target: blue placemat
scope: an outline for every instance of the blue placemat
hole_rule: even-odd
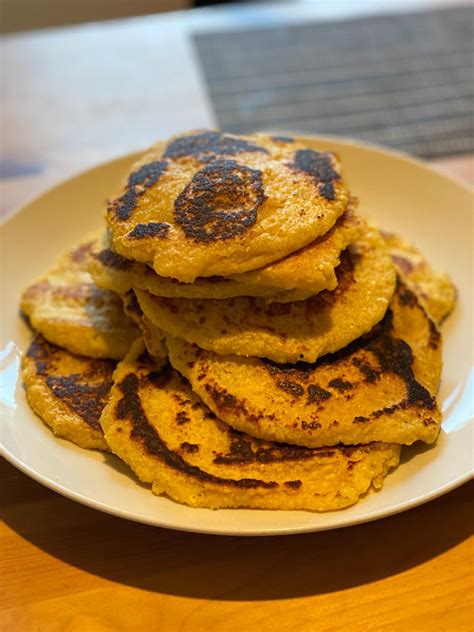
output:
[[[343,21],[308,23],[301,25],[194,35],[194,42],[201,62],[218,123],[224,129],[237,132],[284,129],[315,133],[349,136],[387,145],[425,157],[474,152],[473,81],[473,33],[474,9],[471,5],[427,12],[376,16]]]

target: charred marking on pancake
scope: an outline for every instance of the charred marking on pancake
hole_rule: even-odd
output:
[[[297,398],[302,396],[304,394],[304,390],[303,386],[295,382],[288,380],[281,381],[277,381],[277,386],[281,389],[293,396]]]
[[[198,134],[185,136],[174,139],[167,147],[163,157],[173,159],[191,156],[197,158],[202,162],[210,162],[217,156],[235,155],[244,152],[253,152],[268,153],[268,151],[264,148],[240,138],[235,138],[216,131],[209,131]]]
[[[225,454],[218,454],[213,461],[216,464],[228,465],[257,463],[275,463],[279,462],[307,460],[312,458],[320,453],[318,448],[314,449],[298,446],[283,444],[266,445],[269,447],[257,447],[253,445],[244,434],[236,430],[230,429],[228,433],[230,442],[229,451]]]
[[[433,349],[437,349],[441,341],[441,335],[435,323],[427,316],[429,320],[430,335],[429,336],[429,346]]]
[[[148,223],[140,223],[135,226],[132,231],[129,232],[127,236],[132,239],[143,239],[149,237],[158,237],[163,238],[167,236],[170,228],[170,224],[162,222],[150,222]]]
[[[33,359],[38,375],[44,378],[46,384],[57,398],[63,401],[66,406],[79,416],[90,426],[97,430],[101,430],[98,421],[103,408],[107,402],[107,397],[112,385],[112,376],[116,363],[110,360],[89,359],[78,356],[73,356],[83,361],[85,367],[82,371],[67,375],[59,375],[55,365],[56,361],[60,362],[62,354],[68,356],[72,355],[58,347],[47,342],[43,337],[38,335],[32,342],[27,352],[27,356]]]
[[[116,387],[123,395],[116,405],[116,418],[128,420],[132,424],[131,438],[139,441],[147,452],[175,470],[198,480],[215,484],[248,489],[265,488],[276,488],[278,484],[272,481],[267,482],[262,480],[246,478],[238,480],[218,477],[202,470],[198,467],[190,464],[184,460],[182,456],[175,452],[170,450],[157,431],[149,422],[143,409],[139,394],[139,378],[133,373],[128,373]]]
[[[142,166],[136,171],[131,174],[128,179],[128,183],[129,187],[143,186],[145,190],[156,184],[159,179],[166,169],[168,164],[166,161],[155,161],[150,163],[149,163]]]
[[[321,424],[316,421],[306,422],[308,421],[302,420],[301,423],[301,428],[304,430],[315,430],[319,428],[321,428]]]
[[[284,485],[288,487],[291,489],[299,489],[302,485],[302,481],[298,479],[297,480],[285,481]]]
[[[340,179],[340,175],[333,169],[330,158],[330,154],[317,152],[310,149],[298,150],[295,155],[293,167],[307,174],[312,177],[318,186],[320,195],[330,201],[335,200],[334,182]]]
[[[310,384],[307,388],[308,395],[307,404],[319,403],[332,397],[331,393],[318,385],[314,384]]]
[[[109,204],[109,211],[114,213],[118,220],[125,221],[129,219],[137,203],[138,198],[138,194],[134,186],[126,191],[123,195]]]
[[[337,390],[340,392],[344,392],[345,391],[353,388],[353,384],[352,383],[339,378],[336,378],[331,380],[328,384],[328,386]]]
[[[105,267],[113,268],[119,270],[126,270],[131,267],[133,262],[120,255],[116,253],[110,249],[103,249],[95,255],[95,258],[102,263]]]
[[[363,416],[356,416],[353,420],[354,423],[364,423],[370,420],[367,417]]]
[[[376,356],[381,368],[381,373],[391,373],[399,376],[405,383],[407,395],[406,399],[398,404],[381,411],[376,411],[370,415],[376,417],[382,414],[390,414],[399,408],[403,408],[409,405],[420,405],[430,410],[436,410],[436,400],[415,378],[413,370],[413,354],[409,345],[403,340],[394,338],[392,334],[392,326],[393,314],[389,309],[382,323],[382,331],[378,336],[369,341],[366,348]],[[412,292],[403,295],[408,297],[410,308],[412,305]],[[401,288],[398,292],[404,292]]]
[[[418,299],[415,293],[413,292],[399,281],[398,284],[398,297],[399,303],[403,306],[414,307],[418,306]]]
[[[101,430],[99,419],[102,411],[107,401],[109,392],[113,384],[111,379],[92,385],[88,383],[81,383],[81,381],[90,377],[88,374],[73,374],[68,376],[50,376],[46,377],[46,383],[56,397],[64,402],[72,411],[78,415],[91,427],[96,430]],[[96,373],[92,367],[92,373]],[[111,378],[111,370],[108,377]]]
[[[220,389],[207,384],[205,386],[206,390],[216,405],[219,409],[228,410],[237,409],[239,403],[235,396],[231,394],[225,389]]]
[[[364,381],[367,383],[373,383],[380,378],[380,371],[374,368],[367,363],[362,361],[361,359],[356,357],[352,359],[352,364],[357,367],[364,377]]]
[[[181,449],[188,453],[193,454],[198,452],[199,450],[199,445],[186,442],[181,443]]]
[[[127,188],[126,192],[120,197],[109,204],[109,212],[113,212],[118,220],[124,221],[128,220],[137,204],[139,197],[149,188],[154,185],[165,171],[168,164],[166,161],[154,161],[154,162],[144,165],[130,175],[128,179]]]
[[[392,254],[391,256],[392,260],[396,266],[400,269],[402,273],[407,274],[413,271],[414,267],[412,262],[408,259],[402,256]]]
[[[146,376],[147,381],[157,388],[162,388],[168,384],[172,377],[172,366],[168,363],[162,367],[158,370],[151,370]]]
[[[175,214],[176,222],[182,229],[187,237],[197,242],[209,243],[215,241],[233,238],[244,233],[256,222],[258,209],[265,200],[261,171],[237,164],[234,160],[219,159],[211,163],[195,174],[193,178],[175,200]]]
[[[176,423],[179,425],[183,425],[190,422],[191,421],[189,415],[184,411],[179,411],[176,416]]]

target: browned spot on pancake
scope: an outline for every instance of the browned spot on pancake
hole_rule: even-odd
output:
[[[345,391],[353,388],[353,384],[349,382],[339,378],[335,378],[328,383],[328,386],[337,390],[340,392],[344,392]]]
[[[190,422],[190,418],[188,414],[184,411],[181,411],[177,413],[176,417],[176,421],[178,425],[183,425],[186,423]]]
[[[139,186],[143,186],[145,190],[156,184],[159,179],[166,169],[168,163],[165,161],[156,161],[149,163],[142,166],[136,171],[131,174],[128,179],[128,184],[130,187]]]
[[[441,341],[441,336],[440,332],[434,322],[428,316],[429,320],[430,335],[429,338],[429,346],[433,349],[437,349]]]
[[[380,371],[371,366],[366,362],[362,361],[361,359],[356,357],[352,359],[352,364],[357,367],[364,377],[364,381],[367,383],[373,383],[380,378]]]
[[[78,415],[90,426],[96,430],[100,430],[99,419],[103,408],[107,402],[109,392],[112,385],[112,376],[116,363],[110,360],[92,359],[75,356],[46,341],[42,336],[38,335],[32,342],[27,352],[28,357],[33,359],[38,375],[43,377],[46,384],[51,390],[56,398],[60,399],[71,410]],[[72,356],[82,361],[84,368],[79,372],[64,375],[61,366],[62,358]]]
[[[285,481],[284,485],[292,489],[299,489],[302,485],[302,481],[298,479],[297,480]]]
[[[334,187],[333,185],[335,181],[340,180],[340,175],[333,169],[330,158],[330,154],[317,152],[311,149],[297,150],[294,158],[294,162],[291,166],[303,172],[312,177],[318,187],[320,195],[331,201],[335,199]]]
[[[357,463],[356,461],[348,461],[347,465],[347,469],[348,471],[352,471],[354,467]]]
[[[331,393],[318,385],[314,384],[310,384],[307,388],[308,394],[308,398],[307,403],[311,404],[314,403],[319,403],[332,397]]]
[[[266,444],[261,447],[252,443],[243,433],[231,429],[228,433],[230,442],[229,451],[225,454],[218,454],[214,459],[214,463],[226,465],[246,464],[258,462],[261,463],[273,463],[291,461],[297,461],[310,459],[321,453],[319,448],[312,449],[306,447],[275,443],[274,445]]]
[[[124,221],[129,219],[137,203],[140,196],[149,188],[155,184],[167,168],[167,161],[156,161],[151,163],[144,165],[130,175],[128,179],[127,190],[123,195],[109,204],[109,213],[114,213],[117,219]]]
[[[188,453],[193,454],[199,451],[199,445],[186,442],[181,443],[181,449]]]
[[[299,384],[295,382],[288,380],[284,380],[282,381],[277,381],[277,386],[286,392],[295,397],[301,397],[304,393],[304,388]]]
[[[176,222],[182,229],[187,237],[197,242],[207,243],[218,240],[225,240],[242,234],[256,222],[258,209],[265,199],[260,171],[241,165],[231,160],[220,159],[213,162],[195,174],[192,180],[178,196],[175,201],[175,214]]]
[[[415,293],[410,290],[407,286],[403,285],[398,281],[399,288],[398,291],[398,300],[401,305],[410,307],[414,307],[418,305],[418,299]]]
[[[316,421],[306,422],[308,421],[302,420],[301,423],[301,428],[304,430],[317,430],[315,429],[321,428],[321,424],[320,424]]]
[[[96,259],[100,261],[103,265],[107,267],[112,268],[119,270],[125,270],[130,268],[133,262],[118,254],[114,252],[110,249],[104,249],[95,255]]]
[[[354,423],[364,423],[370,420],[367,417],[363,416],[356,416],[353,420]]]
[[[162,238],[166,237],[168,233],[170,228],[170,224],[161,222],[151,222],[147,223],[140,223],[135,226],[132,231],[129,232],[127,236],[132,239],[142,239],[150,237],[158,237]]]
[[[158,459],[168,466],[177,471],[201,481],[221,485],[248,489],[265,488],[273,488],[279,485],[272,481],[267,482],[262,480],[246,478],[238,480],[218,477],[202,470],[198,467],[190,464],[179,454],[170,450],[157,431],[149,422],[141,404],[139,393],[139,379],[134,373],[130,373],[121,380],[117,387],[123,396],[118,402],[116,408],[116,415],[118,419],[127,419],[132,426],[130,437],[140,442],[143,447],[149,454]]]
[[[168,145],[164,154],[164,158],[179,158],[191,156],[198,158],[202,162],[208,162],[213,160],[218,156],[226,156],[235,155],[244,152],[253,152],[268,153],[266,149],[257,145],[240,138],[235,138],[216,131],[208,131],[199,134],[180,137],[175,139]]]
[[[229,393],[226,389],[222,389],[206,384],[205,386],[206,390],[218,408],[222,410],[230,410],[239,408],[239,403],[236,397]]]
[[[46,377],[46,383],[56,397],[65,403],[72,411],[78,415],[91,427],[96,430],[101,430],[99,419],[102,411],[108,400],[108,395],[113,383],[112,379],[96,384],[82,383],[82,380],[90,381],[91,377],[105,377],[95,375],[95,367],[91,366],[92,375],[75,374],[68,376],[50,376]],[[108,377],[112,378],[112,371],[110,371]]]
[[[172,375],[172,366],[168,363],[158,370],[153,370],[148,373],[147,379],[153,386],[158,388],[162,388],[168,384],[171,379]]]
[[[392,254],[391,256],[392,260],[396,266],[400,269],[403,274],[408,274],[412,271],[414,267],[412,262],[408,259],[404,257],[398,255]]]
[[[74,262],[80,263],[84,261],[88,256],[93,245],[93,242],[89,242],[81,245],[74,249],[71,253],[71,257]]]

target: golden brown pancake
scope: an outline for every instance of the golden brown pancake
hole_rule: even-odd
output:
[[[121,298],[112,291],[97,288],[86,268],[91,248],[97,237],[94,237],[65,253],[45,275],[41,277],[23,293],[21,300],[21,309],[28,316],[33,328],[38,331],[49,341],[74,353],[95,358],[107,358],[118,359],[123,358],[132,343],[140,334],[138,328],[124,313]]]
[[[135,290],[142,311],[152,324],[168,334],[220,354],[231,354],[265,357],[277,362],[315,361],[319,356],[337,351],[368,331],[383,318],[395,288],[395,272],[392,262],[378,231],[369,227],[363,236],[347,250],[337,271],[338,287],[332,292],[324,292],[305,301],[283,304],[277,303],[267,304],[264,300],[244,297],[221,300],[199,300],[159,298],[141,290]]]
[[[390,252],[395,266],[407,285],[416,293],[420,301],[436,324],[440,324],[451,312],[456,302],[456,289],[448,275],[435,271],[420,251],[407,241],[392,233],[382,232],[382,236]]]
[[[107,218],[112,234],[114,252],[127,258],[146,263],[151,262],[156,273],[191,284],[197,277],[236,274],[260,268],[304,247],[326,233],[348,206],[348,193],[342,181],[337,160],[333,154],[317,152],[298,142],[282,143],[263,135],[238,136],[216,131],[202,131],[174,137],[151,148],[133,168],[123,189],[109,204]]]
[[[335,269],[339,264],[341,251],[358,239],[366,225],[353,210],[348,210],[327,233],[304,248],[258,270],[246,272],[229,277],[198,278],[192,283],[183,283],[171,278],[157,275],[148,265],[124,258],[113,251],[108,233],[94,246],[88,268],[97,286],[123,294],[133,288],[145,290],[154,295],[166,297],[220,299],[242,296],[256,296],[265,298],[267,302],[289,302],[303,300],[324,290],[334,290],[337,284]]]
[[[383,320],[372,332],[336,354],[327,356],[312,364],[304,363],[281,365],[254,357],[222,356],[178,339],[168,338],[167,344],[172,365],[189,380],[193,390],[214,413],[234,428],[264,439],[314,447],[322,446],[364,444],[376,441],[410,444],[417,440],[433,443],[438,435],[441,418],[435,399],[441,368],[441,338],[436,326],[429,318],[413,292],[400,281],[390,309]]]
[[[65,438],[83,448],[93,448],[108,450],[99,421],[102,410],[107,400],[112,383],[112,376],[116,363],[109,360],[93,359],[73,354],[46,341],[41,335],[36,335],[23,358],[21,374],[26,387],[26,396],[31,407],[53,431],[55,435]]]
[[[400,446],[376,443],[368,446],[309,449],[260,441],[233,430],[216,418],[197,397],[184,379],[167,364],[157,365],[144,351],[139,342],[116,370],[110,400],[100,419],[109,447],[131,467],[141,481],[152,484],[153,493],[167,495],[179,502],[198,507],[249,507],[273,509],[302,509],[316,511],[340,509],[353,504],[372,487],[380,488],[385,475],[398,464]]]

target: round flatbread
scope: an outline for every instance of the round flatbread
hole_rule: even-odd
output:
[[[141,290],[135,291],[143,313],[155,326],[169,334],[220,354],[232,354],[265,357],[277,362],[315,361],[319,356],[337,351],[368,331],[383,318],[395,287],[395,272],[392,262],[378,231],[369,227],[363,236],[343,254],[341,264],[337,270],[338,286],[333,292],[323,292],[305,301],[284,304],[276,303],[267,304],[264,300],[244,297],[222,300],[198,300],[159,298]]]
[[[124,189],[109,203],[107,215],[115,252],[129,259],[152,264],[157,274],[190,283],[197,278],[218,275],[226,276],[260,268],[302,248],[327,232],[347,208],[349,196],[341,178],[337,159],[333,154],[317,152],[298,142],[282,142],[265,135],[238,136],[216,131],[206,131],[178,136],[154,146],[132,169]]]
[[[106,403],[112,383],[112,376],[116,365],[113,361],[88,358],[73,354],[46,341],[41,335],[36,335],[22,361],[21,375],[25,385],[27,398],[31,407],[53,431],[55,435],[66,439],[83,448],[92,448],[108,450],[99,421],[102,410]]]
[[[171,364],[190,381],[193,390],[216,415],[235,428],[263,439],[314,447],[321,446],[363,444],[376,441],[410,444],[417,440],[433,443],[438,436],[441,418],[435,398],[441,371],[441,337],[435,325],[429,318],[413,292],[400,281],[386,317],[372,332],[336,354],[327,356],[312,364],[303,363],[279,365],[262,359],[219,355],[199,348],[179,339],[168,338],[167,343]]]
[[[143,352],[143,347],[137,344],[115,372],[111,398],[101,417],[101,422],[109,447],[131,467],[141,481],[152,484],[153,493],[166,494],[176,501],[196,507],[249,507],[273,509],[302,509],[316,511],[340,509],[353,504],[372,487],[380,489],[384,477],[399,461],[400,446],[377,443],[367,446],[309,449],[260,441],[232,429],[217,419],[192,391],[186,381],[166,363],[159,365]]]
[[[107,232],[94,246],[88,268],[97,286],[123,294],[134,288],[145,290],[156,296],[186,298],[224,299],[239,296],[253,296],[265,298],[266,302],[292,302],[306,299],[322,291],[335,289],[337,282],[335,268],[339,265],[341,252],[360,237],[365,225],[353,210],[348,210],[327,233],[304,248],[260,269],[227,277],[198,278],[192,283],[183,283],[169,277],[159,276],[146,264],[129,260],[114,252],[111,246],[110,236]]]
[[[92,237],[64,254],[47,273],[40,278],[23,293],[20,305],[22,310],[28,317],[33,328],[38,331],[50,342],[74,353],[95,358],[121,359],[125,356],[131,344],[140,334],[139,329],[124,313],[121,299],[116,293],[96,286],[87,270],[87,264],[92,246],[97,241],[97,236]]]

